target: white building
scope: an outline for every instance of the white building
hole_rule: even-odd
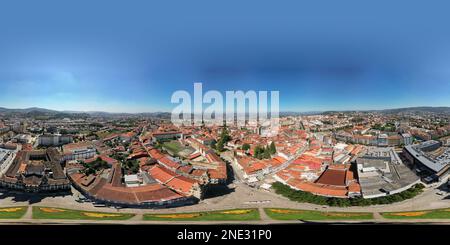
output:
[[[126,175],[125,174],[124,179],[126,186],[127,187],[137,187],[141,185],[142,183],[142,182],[138,175],[134,174],[135,175]]]
[[[38,139],[38,145],[41,146],[59,146],[65,144],[72,143],[73,141],[73,137],[70,135],[50,134],[46,134],[44,135],[40,135]]]
[[[63,160],[80,160],[87,159],[91,158],[95,156],[97,151],[91,142],[78,142],[80,143],[76,143],[68,144],[63,146]]]

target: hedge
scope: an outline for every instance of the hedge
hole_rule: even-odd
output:
[[[328,197],[315,195],[311,193],[293,189],[287,185],[283,184],[279,182],[275,182],[272,186],[276,193],[286,197],[292,201],[308,203],[323,205],[343,207],[352,206],[366,206],[375,205],[390,204],[413,198],[414,197],[423,192],[424,185],[420,184],[417,184],[410,188],[402,192],[391,195],[375,198],[369,199],[365,199],[361,197],[349,198],[342,198]]]

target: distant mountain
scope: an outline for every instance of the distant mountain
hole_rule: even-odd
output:
[[[6,113],[10,112],[11,113],[28,113],[32,112],[45,113],[58,113],[58,111],[54,110],[46,109],[44,108],[34,107],[22,109],[12,109],[1,107],[0,108],[0,112]]]
[[[423,112],[442,114],[450,114],[450,107],[429,107],[423,106],[425,107],[412,107],[404,108],[390,109],[382,110],[381,112],[390,114],[403,113],[415,113],[420,112],[425,113]]]
[[[0,114],[20,114],[32,117],[40,117],[63,118],[72,118],[77,117],[81,118],[90,117],[116,117],[137,116],[150,117],[161,118],[165,119],[170,118],[171,113],[167,112],[138,113],[117,113],[98,111],[74,111],[68,110],[60,111],[47,109],[43,108],[35,107],[20,109],[12,109],[8,108],[0,107]]]
[[[391,109],[371,110],[341,110],[325,111],[320,113],[325,115],[330,114],[342,112],[350,113],[355,112],[375,112],[387,114],[408,113],[427,113],[446,114],[450,114],[450,107],[439,107],[424,106],[420,107],[415,107],[395,108]]]
[[[170,118],[171,114],[170,112],[158,112],[136,113],[117,113],[98,111],[72,111],[68,110],[60,111],[36,107],[21,109],[12,109],[0,107],[0,114],[26,114],[29,116],[48,116],[60,118],[67,117],[121,117],[132,116],[151,117],[165,119]],[[376,112],[388,114],[405,113],[424,113],[450,114],[450,107],[439,107],[424,106],[420,107],[412,107],[388,109],[376,110],[344,110],[322,111],[297,112],[289,111],[285,111],[279,112],[280,116],[290,116],[307,115],[328,114],[342,112]]]
[[[279,111],[279,115],[282,117],[287,116],[293,116],[310,115],[315,115],[323,113],[320,111],[308,111],[302,112],[286,111],[281,111],[280,113]]]

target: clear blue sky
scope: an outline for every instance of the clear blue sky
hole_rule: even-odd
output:
[[[413,1],[374,1],[370,4],[364,1],[266,1],[259,0],[243,1],[112,1],[68,1],[54,0],[27,1],[15,0],[0,2],[0,107],[21,108],[35,106],[61,110],[92,110],[136,112],[171,110],[170,97],[173,92],[180,89],[192,91],[194,82],[203,82],[205,89],[230,90],[279,90],[281,110],[299,111],[391,108],[409,106],[450,106],[450,5],[443,1],[421,1],[421,5]]]

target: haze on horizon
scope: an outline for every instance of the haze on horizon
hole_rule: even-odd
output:
[[[323,9],[323,0],[308,4],[291,1],[276,4],[268,1],[229,1],[220,3],[208,1],[181,1],[157,3],[137,0],[133,5],[126,1],[80,1],[69,3],[53,0],[44,0],[37,2],[28,2],[29,8],[22,8],[21,1],[1,1],[0,10],[0,107],[13,108],[39,107],[48,109],[78,111],[135,112],[170,111],[175,105],[170,104],[171,94],[178,90],[193,91],[193,82],[203,82],[204,90],[251,90],[280,91],[280,111],[370,110],[420,106],[450,106],[450,30],[446,24],[450,23],[449,2],[424,3],[379,1],[369,4],[356,1],[325,2],[330,7]]]

